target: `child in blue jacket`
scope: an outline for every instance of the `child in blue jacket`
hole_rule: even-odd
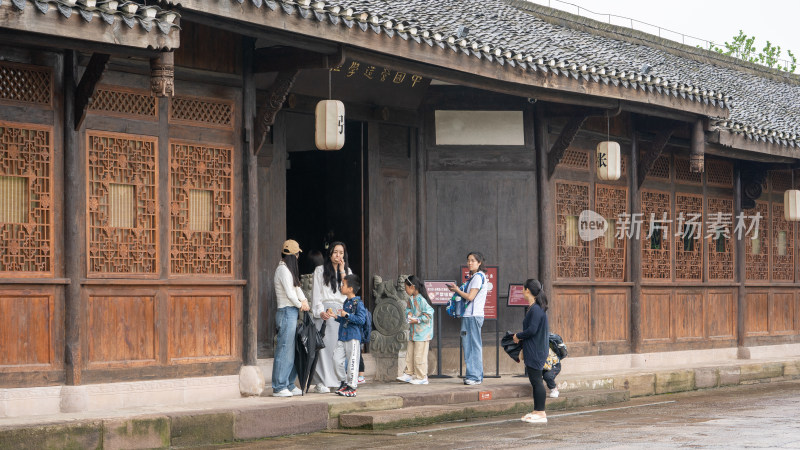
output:
[[[360,278],[353,273],[344,277],[341,288],[341,293],[347,296],[343,306],[335,320],[339,323],[338,339],[336,348],[334,352],[334,365],[336,374],[341,384],[336,394],[348,397],[355,397],[358,384],[357,380],[360,356],[360,347],[362,336],[362,328],[366,321],[366,310],[359,296],[354,295],[360,290]]]

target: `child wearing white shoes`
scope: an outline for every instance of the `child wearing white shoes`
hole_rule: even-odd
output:
[[[412,274],[405,281],[405,291],[410,297],[407,303],[406,314],[410,329],[410,335],[407,348],[406,365],[403,376],[396,378],[400,381],[421,385],[428,384],[428,357],[429,343],[433,336],[433,317],[434,311],[432,307],[426,290],[421,280]]]

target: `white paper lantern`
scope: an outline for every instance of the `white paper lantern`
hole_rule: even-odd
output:
[[[621,176],[621,161],[620,146],[618,142],[610,141],[605,141],[598,144],[596,153],[597,173],[598,180],[618,180]]]
[[[316,147],[320,150],[338,150],[342,148],[344,144],[345,134],[345,114],[343,102],[336,100],[323,100],[317,104],[315,112],[316,119],[315,132],[315,139]]]
[[[785,191],[784,196],[784,205],[785,219],[788,221],[800,221],[800,190],[793,189]]]

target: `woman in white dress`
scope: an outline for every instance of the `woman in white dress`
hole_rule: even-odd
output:
[[[318,329],[322,326],[323,320],[327,323],[324,337],[325,347],[318,353],[315,372],[312,379],[316,393],[330,393],[330,387],[338,387],[340,383],[335,373],[333,354],[337,344],[339,323],[334,320],[347,297],[341,293],[341,284],[344,277],[352,273],[349,267],[347,252],[345,244],[337,241],[332,243],[329,248],[329,253],[323,265],[316,267],[313,276],[313,282],[311,300],[311,311]]]

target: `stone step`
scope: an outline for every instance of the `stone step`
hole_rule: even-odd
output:
[[[339,424],[341,428],[378,430],[382,429],[431,424],[452,421],[513,414],[523,414],[532,411],[532,400],[530,394],[524,396],[472,402],[441,404],[429,404],[418,406],[409,406],[397,409],[368,412],[345,413],[339,416]],[[626,390],[601,390],[597,390],[569,392],[556,399],[547,398],[547,410],[552,411],[625,402],[630,401],[630,393]]]

